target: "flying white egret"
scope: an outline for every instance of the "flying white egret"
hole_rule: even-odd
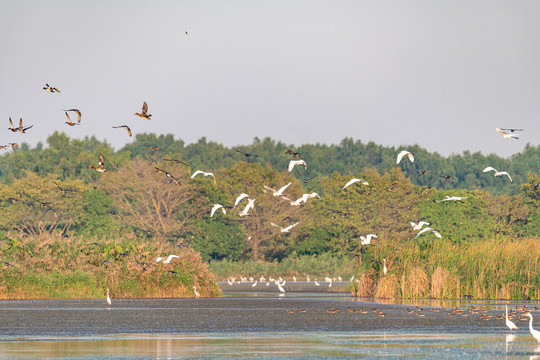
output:
[[[303,165],[306,170],[307,170],[307,165],[305,161],[303,160],[291,160],[288,166],[288,171],[291,172],[293,170],[294,166],[299,165]]]
[[[109,295],[109,289],[107,289],[107,296],[106,300],[109,305],[111,305],[112,301],[111,303],[111,299]]]
[[[218,209],[221,209],[224,215],[225,213],[226,215],[226,211],[224,207],[222,206],[224,205],[218,204],[214,204],[213,208],[211,210],[211,217],[213,217],[213,216]]]
[[[514,322],[513,322],[509,319],[508,312],[508,308],[506,304],[505,306],[506,311],[505,322],[506,326],[508,326],[510,330],[517,329],[517,327]]]
[[[502,129],[498,128],[495,129],[495,130],[500,133],[502,134],[503,138],[510,138],[519,139],[516,135],[508,133]]]
[[[196,298],[200,298],[200,294],[197,290],[196,286],[193,286],[194,292],[194,294]]]
[[[430,227],[427,227],[419,231],[415,238],[416,238],[422,234],[423,233],[429,231],[433,232],[437,238],[442,238],[441,234],[437,231]]]
[[[421,221],[417,224],[413,222],[410,222],[410,223],[413,228],[413,230],[420,230],[425,225],[429,225],[431,224],[423,221]]]
[[[248,198],[248,203],[245,207],[243,211],[238,214],[241,216],[247,216],[249,210],[254,208],[254,203],[256,199],[254,199]]]
[[[294,227],[299,223],[297,221],[296,223],[288,226],[284,228],[274,223],[271,223],[271,225],[279,228],[281,232],[282,233],[286,232],[287,233]]]
[[[291,205],[297,206],[301,204],[302,202],[306,203],[308,198],[315,198],[315,197],[319,198],[320,201],[321,199],[321,197],[315,192],[308,194],[303,194],[302,197],[293,202],[291,202]]]
[[[245,193],[240,194],[237,198],[236,198],[234,206],[235,208],[238,205],[240,201],[247,197],[248,199],[249,197],[249,195]]]
[[[171,255],[173,254],[169,255],[164,261],[164,258],[160,257],[158,257],[156,258],[156,262],[161,262],[159,261],[163,260],[163,263],[170,263],[173,258],[179,258],[179,256],[175,255]]]
[[[403,157],[403,156],[407,155],[410,161],[413,162],[414,162],[414,155],[410,152],[406,150],[403,150],[398,154],[396,164],[400,164],[399,163]]]
[[[366,181],[362,179],[356,178],[354,178],[347,182],[343,188],[344,189],[353,184],[354,183],[359,182],[363,184],[364,185],[368,185],[370,184]]]
[[[445,195],[445,199],[439,200],[437,200],[437,202],[452,201],[460,201],[466,199],[468,199],[468,197],[463,197],[453,196],[451,197],[447,195],[446,197]]]
[[[367,237],[361,236],[360,237],[361,241],[361,245],[367,245],[371,244],[371,239],[374,238],[378,238],[378,236],[374,234],[369,234],[365,236]]]
[[[210,176],[213,178],[215,184],[216,182],[215,177],[213,173],[209,172],[205,172],[200,170],[198,170],[194,172],[191,177],[193,179],[196,175],[201,174],[207,177]]]
[[[506,171],[500,172],[495,169],[492,167],[486,167],[483,171],[483,172],[494,171],[494,176],[498,177],[502,177],[502,175],[507,175],[512,183],[512,178],[510,176]]]
[[[529,329],[531,333],[531,334],[540,344],[540,331],[533,329],[532,325],[533,321],[533,318],[531,313],[529,312],[525,315],[529,316],[530,320],[529,323]]]
[[[286,188],[291,185],[291,182],[288,183],[288,184],[282,187],[278,190],[277,191],[272,188],[269,187],[265,185],[263,185],[264,188],[269,190],[272,191],[273,195],[273,196],[277,197],[278,196],[282,196],[283,193]]]

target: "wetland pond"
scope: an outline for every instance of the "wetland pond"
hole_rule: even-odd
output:
[[[540,329],[540,312],[533,309],[538,303],[463,300],[445,301],[381,301],[354,298],[345,292],[330,293],[322,291],[280,293],[271,289],[257,290],[246,287],[228,287],[222,284],[224,297],[208,299],[114,299],[110,306],[104,300],[0,300],[0,359],[43,358],[303,358],[311,357],[338,358],[355,358],[361,356],[395,358],[409,357],[422,358],[451,358],[472,359],[482,358],[527,359],[540,359],[540,346],[529,333],[527,321],[515,319],[518,329],[510,333],[503,320],[496,317],[504,313],[504,305],[508,303],[510,309],[527,306],[535,317],[534,326]],[[463,310],[455,312],[451,308]]]

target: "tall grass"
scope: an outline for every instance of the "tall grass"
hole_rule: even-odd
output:
[[[72,237],[66,238],[53,234],[48,234],[37,237],[16,237],[0,242],[2,261],[8,262],[14,266],[0,264],[0,299],[57,298],[103,298],[108,287],[112,296],[118,298],[163,297],[193,297],[193,286],[197,287],[202,296],[216,296],[218,292],[214,277],[198,253],[190,249],[174,249],[167,245],[139,241],[135,238],[126,238],[119,241],[108,240],[104,238],[90,241]],[[156,263],[155,259],[159,256],[167,256],[172,253],[180,256],[168,264]],[[97,241],[100,245],[90,245]],[[177,272],[172,274],[168,270]]]
[[[405,246],[389,243],[369,249],[364,257],[361,269],[362,274],[371,274],[375,283],[374,295],[389,298],[395,297],[408,298],[460,298],[464,295],[471,295],[476,298],[491,299],[540,299],[540,239],[536,238],[513,239],[506,238],[483,241],[457,244],[447,240],[436,240],[419,243],[409,243]],[[384,277],[379,271],[374,271],[374,266],[368,260],[387,258],[388,275]],[[366,294],[359,286],[358,295]],[[395,248],[401,248],[396,252]]]

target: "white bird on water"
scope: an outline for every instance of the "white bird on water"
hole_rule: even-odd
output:
[[[437,231],[430,227],[427,227],[418,232],[418,233],[415,238],[415,239],[423,233],[429,231],[433,232],[437,238],[442,238],[441,234]]]
[[[424,225],[430,225],[430,223],[423,221],[421,221],[417,224],[413,222],[410,222],[410,223],[413,228],[413,230],[421,230]]]
[[[498,177],[502,177],[502,175],[507,175],[512,183],[512,178],[510,176],[506,171],[500,172],[495,169],[492,167],[486,167],[483,171],[483,172],[494,171],[494,176]]]
[[[540,343],[540,331],[536,330],[532,327],[533,319],[532,314],[529,312],[525,315],[529,316],[530,320],[529,325],[529,329],[532,336]]]
[[[374,238],[378,238],[378,236],[374,234],[369,234],[365,236],[367,237],[361,236],[360,237],[361,241],[361,245],[367,245],[371,244],[371,239]]]
[[[406,150],[403,150],[398,154],[396,164],[400,164],[399,163],[403,157],[403,156],[407,155],[410,161],[414,163],[414,155],[410,152]]]
[[[109,305],[111,305],[112,301],[111,303],[111,299],[109,295],[109,289],[107,289],[107,296],[106,300]]]
[[[282,187],[278,190],[276,192],[276,190],[265,185],[263,185],[264,188],[269,190],[272,191],[273,195],[273,196],[277,197],[278,196],[282,196],[283,193],[286,188],[291,185],[291,182],[288,183],[288,184]]]
[[[294,166],[299,165],[303,165],[306,170],[307,170],[307,165],[305,161],[303,160],[291,160],[288,166],[288,171],[291,172],[293,170]]]
[[[513,322],[509,319],[508,312],[508,308],[506,304],[505,306],[506,311],[505,318],[506,319],[505,322],[506,326],[508,326],[510,330],[517,329],[517,327],[514,322]]]
[[[215,184],[216,182],[215,177],[213,173],[209,172],[205,172],[200,170],[198,170],[194,172],[191,177],[193,179],[196,175],[201,174],[207,177],[210,176],[213,178]]]
[[[226,215],[226,211],[224,207],[222,206],[224,205],[218,204],[214,204],[213,208],[211,210],[211,217],[213,217],[213,216],[218,209],[221,209],[224,215],[225,213]]]
[[[343,190],[354,183],[359,182],[363,184],[364,185],[368,186],[369,184],[368,182],[362,179],[356,178],[354,178],[347,182],[343,188]]]
[[[297,221],[296,223],[288,226],[284,228],[274,223],[271,223],[271,225],[279,228],[281,232],[282,233],[286,232],[287,233],[294,227],[299,223]]]

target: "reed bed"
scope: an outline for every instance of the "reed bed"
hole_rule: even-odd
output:
[[[14,266],[2,265],[0,283],[0,299],[82,298],[99,298],[105,296],[107,287],[114,298],[153,298],[194,297],[194,285],[203,297],[217,296],[218,292],[214,277],[198,253],[190,249],[180,248],[172,249],[171,245],[150,243],[140,241],[135,238],[126,238],[120,241],[108,240],[104,238],[90,241],[77,237],[66,238],[56,234],[48,234],[37,237],[12,237],[1,243],[2,260]],[[156,263],[155,259],[159,256],[167,257],[170,253],[180,256],[168,264]],[[92,245],[93,241],[100,245]]]
[[[540,299],[540,238],[503,238],[457,244],[448,240],[436,240],[419,243],[412,242],[402,246],[390,243],[371,248],[365,254],[361,269],[362,273],[371,275],[376,287],[375,295],[387,298],[397,297],[404,298],[438,298],[442,299],[461,298],[465,295],[471,295],[475,298],[490,299],[503,299],[536,300]],[[387,259],[388,274],[385,278],[380,271],[373,271],[374,267],[369,260]],[[366,292],[359,285],[357,296],[365,296]],[[396,251],[396,247],[402,249]]]

